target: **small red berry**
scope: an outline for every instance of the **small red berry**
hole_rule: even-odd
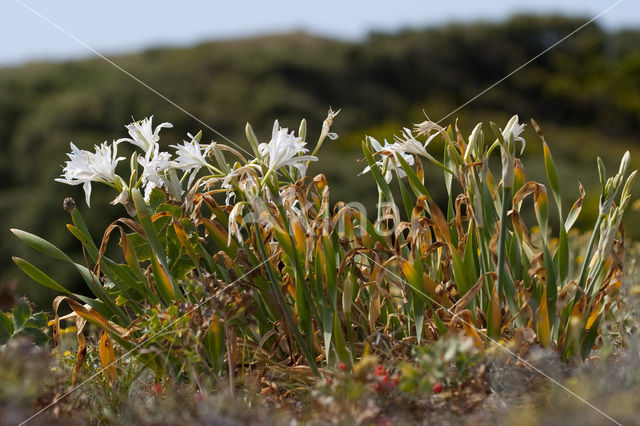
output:
[[[389,389],[387,390],[393,389],[397,387],[397,383],[389,379],[388,375],[385,374],[385,375],[382,380],[382,387],[383,385],[384,389]]]
[[[157,395],[161,393],[162,393],[163,387],[162,389],[162,384],[159,382],[154,382],[153,388],[153,392],[156,396]]]
[[[333,381],[331,377],[327,377],[326,380],[326,382],[330,387],[333,383]]]
[[[383,366],[381,364],[376,367],[374,374],[378,376],[382,376],[386,375],[386,372]]]
[[[347,370],[347,367],[345,363],[344,362],[340,362],[338,365],[338,369],[343,372]]]
[[[443,386],[441,383],[437,382],[433,384],[433,392],[437,394],[443,391]]]

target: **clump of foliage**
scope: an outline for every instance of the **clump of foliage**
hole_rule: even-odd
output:
[[[414,348],[413,363],[406,363],[401,366],[402,375],[401,376],[400,389],[406,392],[412,392],[419,391],[424,393],[441,392],[445,387],[454,388],[459,386],[470,377],[473,369],[480,360],[477,349],[470,338],[462,339],[454,337],[447,339],[440,339],[433,344]]]
[[[34,312],[29,304],[25,299],[20,299],[9,313],[0,312],[0,345],[4,345],[11,339],[16,339],[22,337],[27,337],[33,340],[34,344],[42,344],[49,340],[43,330],[47,325],[47,317],[45,313],[41,312]]]
[[[308,154],[306,121],[302,120],[297,135],[275,123],[270,141],[260,144],[249,124],[245,127],[253,158],[221,143],[201,144],[202,133],[191,135],[171,153],[159,150],[160,131],[168,122],[154,128],[150,118],[126,126],[130,137],[97,146],[94,153],[73,147],[59,181],[83,185],[89,206],[92,183],[105,183],[117,191],[112,204],[123,205],[128,215],[113,222],[97,243],[73,200],[64,201],[72,219],[67,230],[81,242],[86,257],[81,264],[47,241],[25,231],[12,230],[25,244],[76,269],[94,297],[76,295],[24,258],[13,258],[19,267],[38,283],[62,293],[54,302],[53,342],[59,345],[59,305],[68,305],[76,322],[78,346],[74,371],[74,381],[88,351],[84,328],[88,322],[102,331],[97,348],[106,379],[112,384],[131,376],[119,374],[117,370],[151,371],[159,383],[166,379],[234,385],[236,378],[254,372],[292,377],[290,387],[304,387],[330,369],[355,370],[369,349],[383,339],[392,350],[415,346],[417,367],[425,363],[434,344],[445,336],[464,334],[479,352],[492,342],[527,336],[527,342],[556,350],[565,359],[586,358],[598,343],[603,318],[617,311],[624,247],[621,223],[636,172],[627,175],[629,155],[625,155],[615,176],[607,177],[602,162],[598,162],[601,186],[599,215],[581,260],[571,259],[568,234],[580,213],[584,192],[565,216],[552,155],[539,127],[532,122],[542,140],[548,184],[526,180],[524,167],[518,156],[526,144],[516,115],[502,128],[478,124],[466,138],[457,128],[426,121],[397,135],[393,143],[368,138],[362,144],[366,168],[377,184],[379,205],[373,222],[360,205],[331,202],[328,182],[323,175],[307,176],[306,169],[326,140],[338,138],[330,129],[336,114],[330,109],[312,153]],[[424,160],[442,172],[449,202],[440,207],[429,194],[434,182],[424,182]],[[117,173],[119,144],[134,145],[126,178]],[[556,231],[549,226],[548,185],[554,198],[560,226]],[[377,375],[380,386],[397,384],[386,370]],[[106,252],[116,236],[122,255],[117,259]],[[445,150],[436,154],[429,144],[437,138]],[[450,359],[464,371],[465,360],[456,356]],[[398,204],[392,189],[394,180],[401,197]],[[537,232],[526,223],[535,218]]]

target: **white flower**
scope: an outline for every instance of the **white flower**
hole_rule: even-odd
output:
[[[96,153],[78,149],[73,143],[70,143],[71,153],[66,154],[69,158],[64,167],[62,176],[54,180],[59,182],[71,185],[83,184],[87,205],[90,206],[91,182],[99,182],[114,185],[121,179],[114,173],[118,162],[125,157],[117,157],[117,152],[116,145],[107,144],[107,142],[103,142],[100,146],[95,146]]]
[[[522,144],[521,155],[524,150],[526,143],[525,139],[519,135],[521,134],[524,129],[525,125],[524,123],[518,123],[518,115],[514,115],[509,121],[502,132],[502,135],[505,141],[509,141],[511,134],[514,141],[520,141]]]
[[[319,139],[324,140],[327,136],[331,140],[335,140],[338,138],[338,134],[334,132],[330,132],[330,128],[333,122],[333,118],[337,116],[340,112],[340,110],[333,112],[331,108],[329,109],[327,117],[323,122],[321,134]]]
[[[406,154],[412,154],[421,156],[429,158],[434,158],[427,152],[426,148],[436,136],[440,135],[438,132],[434,133],[429,136],[424,144],[417,140],[412,133],[411,130],[405,127],[401,136],[395,136],[396,144],[400,147],[402,152]]]
[[[166,152],[159,152],[159,147],[157,144],[145,154],[145,157],[138,157],[138,163],[143,167],[142,178],[142,184],[145,188],[145,200],[149,201],[149,197],[153,188],[160,188],[164,186],[166,180],[164,176],[171,168],[170,154]]]
[[[306,162],[311,161],[317,161],[317,157],[309,155],[299,155],[309,151],[304,147],[307,143],[302,141],[300,137],[295,137],[294,132],[288,133],[288,128],[280,128],[278,121],[276,120],[273,128],[272,137],[269,143],[261,143],[258,147],[260,154],[263,158],[268,159],[268,164],[269,172],[274,171],[282,167],[289,165],[296,167],[300,172],[301,176],[306,174]]]
[[[175,148],[177,157],[172,163],[173,167],[180,170],[191,173],[188,183],[188,187],[190,187],[198,171],[203,167],[210,167],[206,160],[207,156],[214,145],[210,144],[203,149],[195,138],[190,134],[187,135],[191,138],[191,142],[183,141],[183,145],[170,145],[170,147]]]
[[[155,130],[152,129],[152,122],[153,116],[144,119],[141,121],[135,122],[125,126],[131,138],[124,138],[117,140],[118,143],[122,141],[128,142],[139,147],[146,153],[154,148],[159,140],[159,133],[162,128],[170,128],[174,126],[170,123],[166,122],[162,123],[155,128]]]
[[[406,173],[399,165],[398,155],[402,157],[404,161],[410,165],[414,165],[414,159],[412,155],[406,152],[403,146],[399,143],[389,144],[386,140],[384,141],[385,145],[383,146],[373,137],[368,136],[370,142],[375,154],[381,154],[385,157],[375,163],[384,174],[384,178],[387,183],[391,182],[393,174],[390,166],[392,166],[397,172],[400,178],[406,177]],[[360,174],[368,173],[371,169],[369,165]]]

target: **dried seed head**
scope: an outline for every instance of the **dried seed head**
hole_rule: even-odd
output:
[[[63,204],[63,209],[68,212],[70,213],[76,208],[76,204],[72,197],[68,197],[64,199]]]

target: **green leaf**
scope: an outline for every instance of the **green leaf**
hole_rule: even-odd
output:
[[[559,184],[555,165],[549,148],[546,142],[543,141],[543,147],[545,168],[548,180],[553,193],[557,204],[559,209],[561,210],[561,205],[560,188]]]
[[[13,319],[14,332],[16,333],[22,330],[25,326],[28,320],[31,315],[32,311],[29,305],[24,299],[20,299],[14,307],[12,311]]]
[[[90,236],[89,236],[78,227],[70,224],[68,224],[67,227],[71,234],[78,239],[86,250],[90,258],[95,262],[98,256],[98,250]]]
[[[73,262],[70,257],[61,250],[46,240],[33,234],[17,229],[11,229],[11,232],[27,245],[51,257],[68,262]]]
[[[84,220],[78,208],[76,208],[71,213],[73,222],[75,227],[74,231],[71,229],[72,225],[67,225],[72,234],[81,241],[94,261],[95,261],[97,257],[98,249]]]
[[[409,180],[410,185],[416,196],[418,197],[421,195],[426,195],[430,198],[429,192],[425,186],[419,178],[413,169],[402,157],[403,156],[398,156],[398,159],[402,168],[406,174]]]
[[[347,363],[351,363],[351,358],[347,349],[346,341],[344,335],[343,330],[340,323],[338,315],[334,315],[334,324],[333,331],[335,346],[336,353],[339,361]]]
[[[586,333],[583,339],[581,347],[581,353],[582,359],[586,359],[590,355],[593,348],[599,335],[599,327],[601,319],[599,316]]]
[[[148,242],[145,238],[140,235],[136,233],[126,234],[132,245],[136,255],[138,261],[142,262],[147,261],[151,259],[151,249]]]
[[[47,275],[39,269],[27,261],[23,259],[16,257],[12,257],[13,261],[29,276],[37,282],[44,286],[60,292],[64,293],[68,295],[72,295],[72,293]]]
[[[414,297],[412,299],[412,304],[414,317],[414,321],[416,330],[416,336],[417,344],[420,345],[423,332],[424,319],[425,311],[425,303],[418,298]]]
[[[282,313],[284,322],[300,347],[305,358],[315,376],[320,376],[319,372],[317,368],[315,358],[310,350],[301,334],[298,326],[295,322],[292,314],[281,292],[279,282],[273,269],[270,260],[267,254],[264,242],[258,232],[256,226],[256,239],[261,256],[263,260],[261,263],[265,265],[270,286],[272,292],[276,298],[279,309]]]
[[[157,212],[162,204],[164,204],[166,200],[164,193],[159,188],[154,188],[151,193],[149,197],[149,207],[152,212]]]
[[[24,327],[27,328],[34,328],[41,329],[47,327],[48,320],[47,315],[43,312],[38,312],[32,314],[28,319]]]
[[[34,344],[39,346],[45,343],[49,340],[49,337],[45,334],[43,330],[39,328],[26,328],[15,334],[18,336],[24,336],[28,337],[32,340]]]
[[[6,314],[0,311],[0,345],[5,345],[14,332],[14,328],[13,323],[10,317]]]
[[[568,237],[564,227],[560,225],[560,230],[557,250],[555,256],[557,257],[558,271],[559,277],[562,286],[568,278],[569,272],[569,256]]]
[[[60,249],[42,238],[24,231],[16,229],[10,230],[22,241],[29,246],[51,257],[74,265],[94,294],[103,300],[111,302],[111,300],[99,284],[97,284],[97,277],[85,267],[76,263]],[[45,273],[39,274],[36,269],[31,269],[28,265],[15,262],[30,276],[35,280],[48,287],[70,294],[68,291],[57,287],[55,281],[47,277]],[[86,235],[76,227],[70,226],[79,238],[88,249],[89,253],[95,255],[97,251],[92,250],[92,243]],[[114,313],[118,312],[120,317],[129,321],[124,312],[117,309],[113,303],[110,303],[112,309],[108,316]],[[25,267],[32,272],[27,271],[24,267]]]
[[[552,330],[557,322],[556,310],[557,298],[557,290],[558,286],[557,277],[558,272],[552,260],[552,258],[546,244],[543,243],[543,260],[544,266],[547,272],[547,307],[549,315],[549,318]]]
[[[99,281],[98,277],[89,269],[82,265],[75,263],[74,265],[93,294],[100,300],[104,302],[108,307],[108,311],[98,311],[108,318],[116,314],[123,320],[125,325],[129,324],[131,320],[125,312],[117,306],[113,297],[107,293],[103,286]],[[101,257],[101,266],[102,270],[122,292],[130,298],[134,298],[118,278],[122,278],[116,271],[118,266],[112,261],[105,256]]]
[[[154,266],[154,274],[156,274],[156,279],[160,279],[163,285],[168,283],[171,288],[171,293],[180,300],[183,299],[182,294],[174,281],[172,276],[167,272],[170,270],[166,256],[166,253],[161,243],[151,218],[151,213],[138,189],[132,189],[132,195],[139,221],[144,231],[150,246],[155,255],[151,257],[152,265],[157,262],[161,268],[157,269]]]
[[[176,294],[173,289],[172,280],[170,276],[164,268],[159,262],[157,256],[152,256],[151,262],[154,278],[155,283],[158,291],[166,303],[169,304],[176,299]]]
[[[452,260],[452,265],[454,276],[460,295],[464,295],[471,287],[471,284],[467,272],[465,264],[462,258],[455,249],[456,248],[451,248],[450,252]]]
[[[226,352],[225,341],[225,334],[224,329],[216,315],[214,318],[209,329],[205,334],[202,343],[207,352],[211,363],[217,374],[221,374],[223,372],[225,352]]]
[[[402,181],[402,180],[398,179],[399,186],[401,191],[401,196],[403,201],[406,217],[410,219],[413,208],[413,203],[410,197],[410,195],[406,188],[406,187]]]
[[[413,264],[408,261],[404,261],[401,266],[402,271],[405,278],[407,282],[414,292],[414,299],[419,301],[424,304],[427,300],[422,275],[417,272]]]
[[[256,158],[260,159],[261,157],[258,146],[259,146],[259,143],[257,138],[250,124],[251,123],[247,123],[245,128],[245,132],[247,139],[249,142]],[[301,136],[302,140],[305,140],[305,138]]]

